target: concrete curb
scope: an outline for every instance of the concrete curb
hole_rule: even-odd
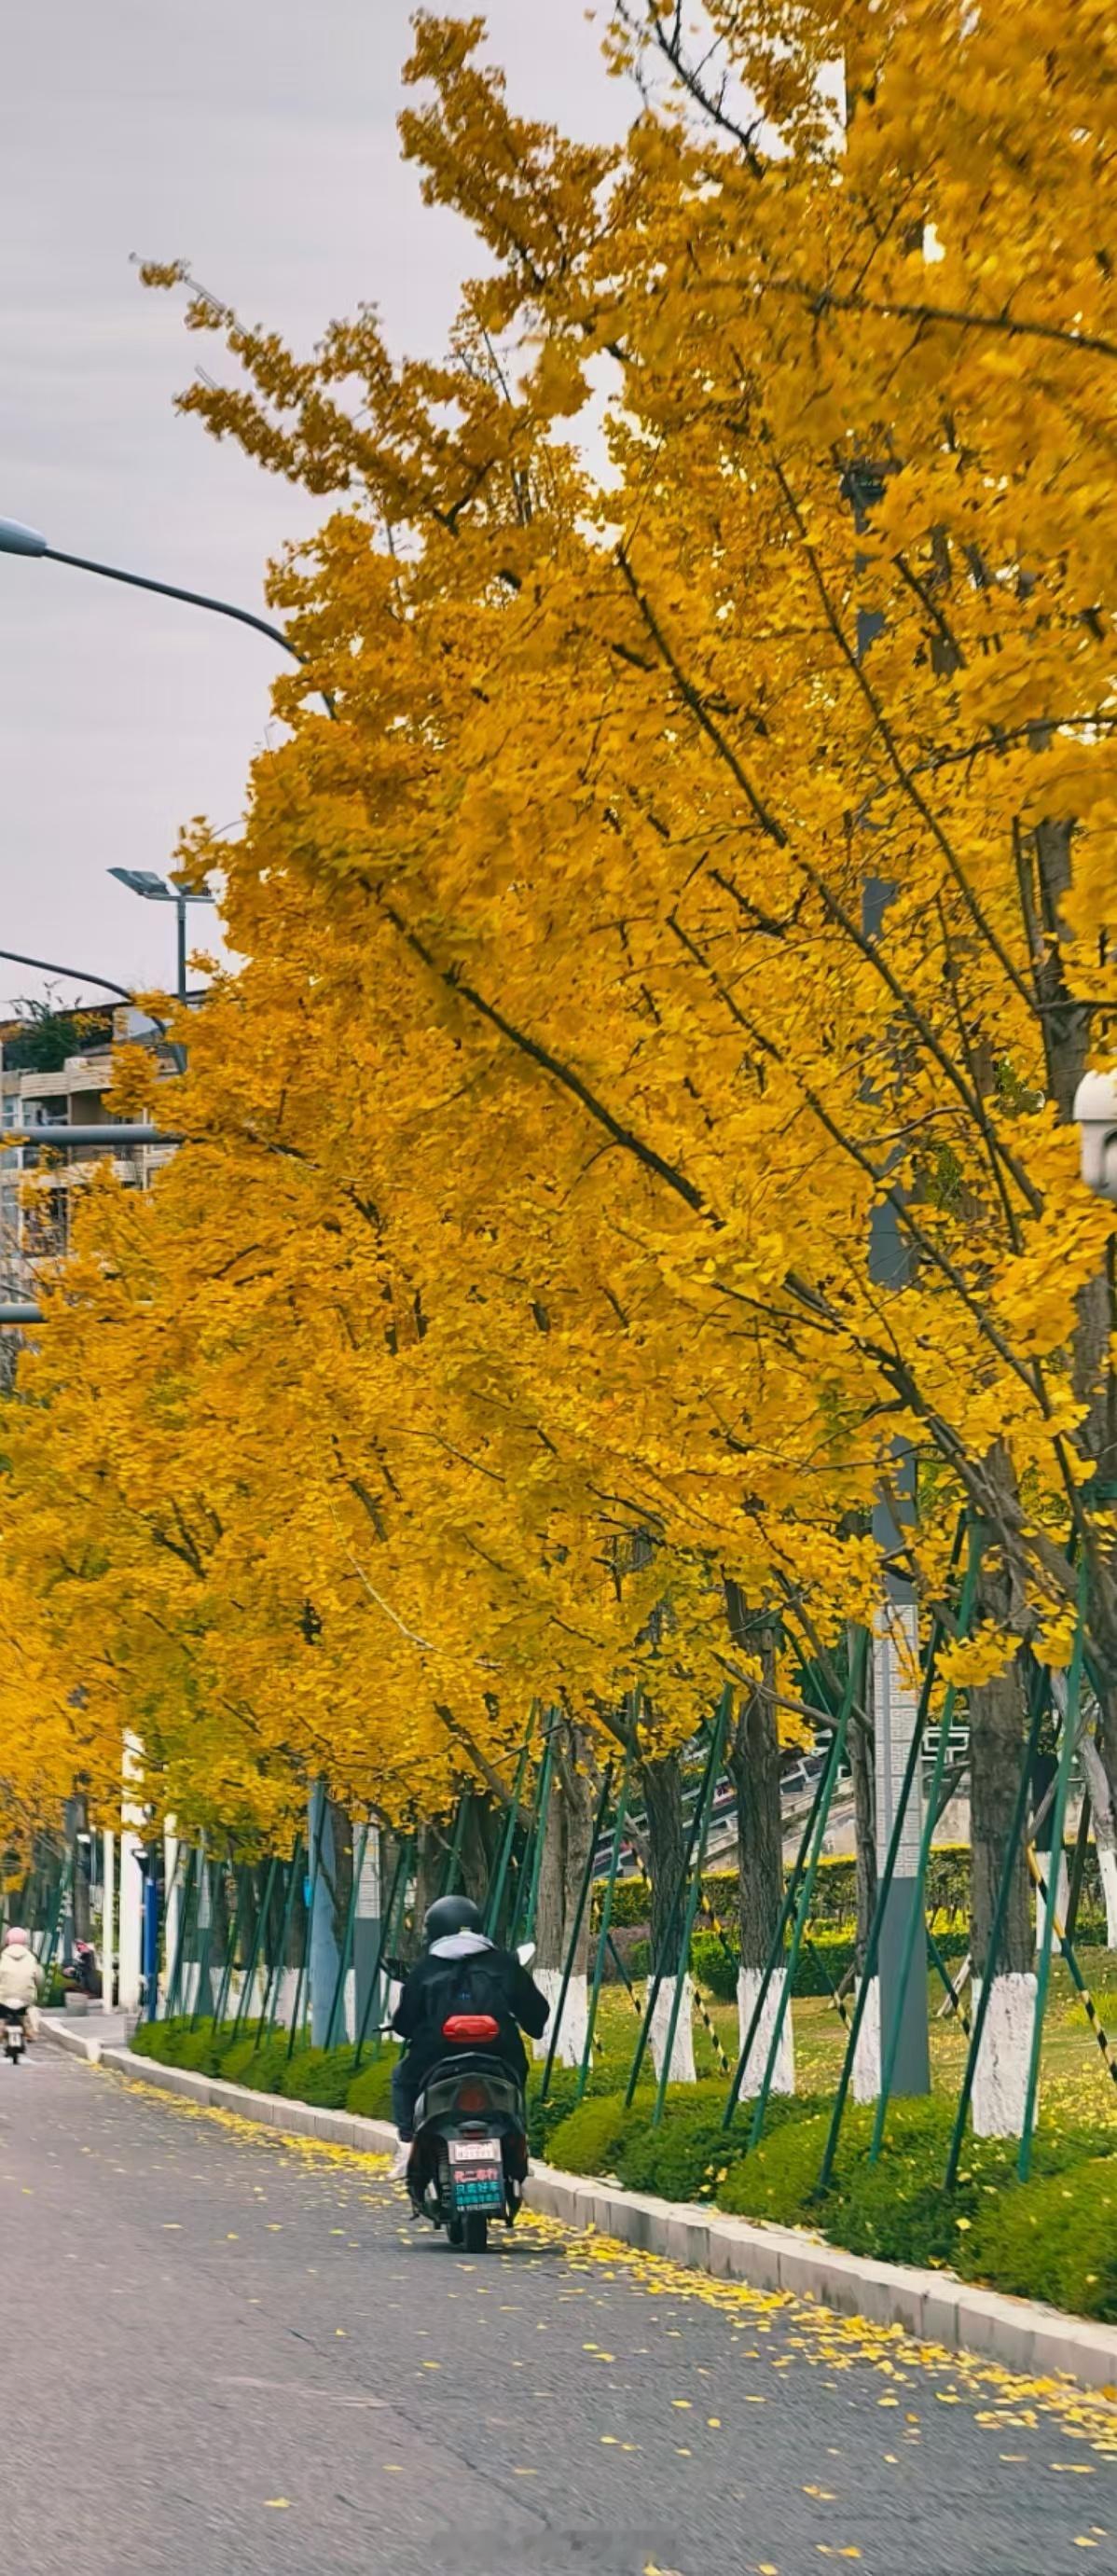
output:
[[[979,2356],[1026,2377],[1066,2376],[1086,2386],[1117,2396],[1117,2328],[1075,2318],[1051,2307],[974,2287],[947,2273],[881,2263],[849,2253],[798,2230],[764,2226],[717,2213],[704,2205],[675,2203],[627,2191],[606,2179],[572,2176],[536,2163],[525,2196],[527,2207],[582,2232],[589,2227],[647,2253],[765,2292],[783,2292],[839,2313],[902,2329],[920,2341]],[[394,2151],[397,2133],[389,2123],[306,2105],[159,2063],[54,2027],[52,2042],[143,2084],[239,2115],[282,2132],[377,2154]]]

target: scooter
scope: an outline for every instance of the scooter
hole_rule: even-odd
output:
[[[18,2066],[24,2056],[26,2048],[25,2006],[0,2006],[0,2022],[2,2026],[4,2055],[14,2066]]]
[[[489,2014],[457,2012],[442,2024],[442,2037],[458,2052],[434,2066],[415,2107],[414,2137],[406,2176],[413,2213],[445,2230],[450,2247],[477,2254],[485,2250],[491,2221],[514,2225],[528,2172],[527,2122],[523,2090],[504,2061],[490,2053],[499,2035],[499,2025]],[[530,1966],[534,1945],[520,1949],[521,1964]]]

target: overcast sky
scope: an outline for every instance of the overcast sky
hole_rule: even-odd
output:
[[[375,300],[394,346],[439,353],[461,275],[472,268],[469,237],[447,212],[422,207],[415,171],[400,161],[395,126],[409,36],[409,0],[403,0],[43,0],[7,16],[0,147],[0,514],[39,526],[56,545],[260,608],[266,559],[315,523],[306,500],[172,412],[201,347],[182,331],[180,299],[143,292],[128,256],[187,257],[199,278],[242,311],[308,348],[326,320]],[[274,649],[250,631],[50,564],[0,558],[0,945],[140,985],[173,978],[172,916],[109,880],[109,865],[165,869],[181,822],[202,812],[221,827],[239,813],[248,761],[267,730]],[[490,50],[507,68],[512,104],[593,137],[615,129],[623,103],[603,74],[584,0],[489,0]],[[44,978],[0,960],[0,998],[44,991]]]

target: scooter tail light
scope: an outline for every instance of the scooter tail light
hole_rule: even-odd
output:
[[[442,2025],[442,2037],[452,2042],[465,2045],[489,2043],[496,2040],[499,2034],[499,2024],[490,2014],[452,2014]]]
[[[485,2085],[478,2083],[466,2083],[460,2088],[457,2096],[456,2107],[459,2114],[468,2115],[485,2113],[489,2107],[489,2098]]]

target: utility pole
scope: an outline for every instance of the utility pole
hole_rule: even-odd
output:
[[[908,1531],[916,1519],[915,1455],[910,1442],[898,1440],[892,1452],[891,1495],[878,1491],[871,1524],[881,1571],[881,1588],[874,1623],[872,1672],[875,1769],[875,1841],[878,1872],[883,1875],[918,1715],[920,1693],[918,1607],[914,1587],[901,1562]],[[923,1825],[922,1764],[916,1768],[880,1931],[875,2012],[870,1998],[866,2027],[876,2034],[877,2060],[873,2090],[878,2089],[885,2051],[897,2014],[901,2014],[891,2091],[902,2096],[930,2094],[928,1962],[918,1874]],[[911,1278],[909,1253],[893,1198],[875,1201],[870,1216],[868,1271],[870,1282],[891,1295],[902,1292]],[[844,483],[858,532],[867,528],[871,504],[883,496],[883,477],[868,463],[849,469]],[[866,936],[881,945],[893,885],[872,875],[863,887],[862,924]],[[885,624],[879,611],[857,610],[857,654],[862,660]],[[906,1982],[901,1993],[901,1974],[909,1927],[915,1911],[920,1913]],[[858,2092],[868,2092],[868,2067]]]

